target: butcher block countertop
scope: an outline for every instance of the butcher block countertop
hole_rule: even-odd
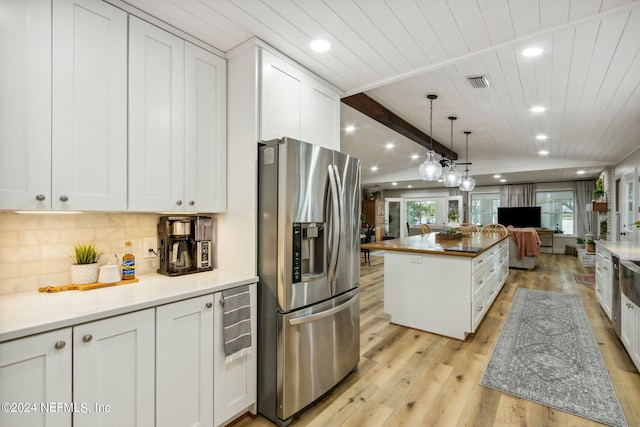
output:
[[[485,235],[478,233],[472,233],[471,236],[464,236],[460,239],[452,240],[440,240],[436,241],[437,232],[433,232],[422,235],[409,236],[409,237],[370,243],[360,245],[364,249],[398,251],[418,253],[438,254],[446,256],[469,257],[473,258],[481,254],[485,251],[509,236]]]

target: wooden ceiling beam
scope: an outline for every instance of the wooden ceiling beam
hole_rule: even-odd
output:
[[[429,147],[429,136],[395,114],[379,103],[363,93],[359,93],[341,99],[342,102],[371,118],[428,149]],[[457,160],[458,156],[456,152],[451,153],[450,148],[440,143],[436,139],[431,139],[434,151],[442,156],[452,160]]]

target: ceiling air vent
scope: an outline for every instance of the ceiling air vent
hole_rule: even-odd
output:
[[[469,82],[473,88],[486,88],[490,87],[490,83],[487,76],[485,75],[479,75],[475,76],[466,76],[466,78]]]

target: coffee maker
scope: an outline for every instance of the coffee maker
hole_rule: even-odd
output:
[[[209,271],[213,269],[212,253],[213,249],[213,218],[205,216],[160,216],[158,226],[159,265],[158,273],[170,276],[174,276],[195,273],[205,271]]]

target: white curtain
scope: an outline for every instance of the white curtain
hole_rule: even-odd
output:
[[[595,180],[589,181],[574,181],[574,188],[575,196],[574,213],[576,222],[575,227],[576,236],[584,237],[587,232],[591,232],[595,235],[598,231],[597,226],[597,214],[586,210],[586,206],[593,200],[593,192],[595,188]]]
[[[500,193],[501,196],[500,201],[500,207],[522,207],[535,206],[535,191],[534,184],[523,184],[505,185],[501,186]]]

